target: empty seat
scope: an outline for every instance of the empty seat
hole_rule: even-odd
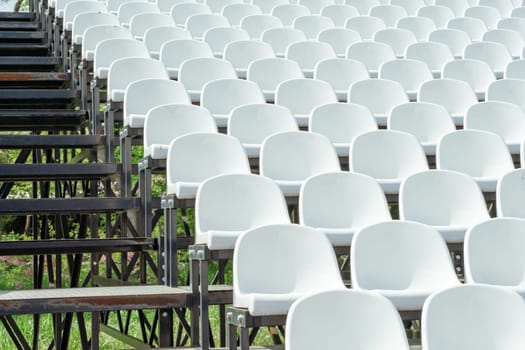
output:
[[[354,31],[358,32],[363,40],[371,40],[376,32],[387,27],[383,20],[377,17],[367,16],[361,16],[353,17],[348,19],[345,24],[345,28],[354,30]]]
[[[287,132],[270,135],[263,142],[260,155],[260,174],[272,179],[279,185],[285,196],[298,196],[300,191],[301,186],[305,180],[311,176],[324,173],[340,171],[340,167],[338,158],[329,140],[325,136],[314,133],[295,131],[297,132]]]
[[[109,0],[106,2],[108,10],[111,14],[117,15],[118,13],[119,6],[127,2],[130,2],[130,0]],[[146,0],[137,0],[137,2],[146,2]],[[57,2],[55,1],[51,1],[50,3],[50,7],[52,7],[53,2]]]
[[[444,6],[436,5],[427,5],[427,6],[420,8],[416,16],[425,17],[431,19],[434,23],[438,29],[446,28],[448,22],[455,17],[454,12],[449,8]]]
[[[414,59],[426,63],[435,78],[439,78],[443,67],[446,63],[454,59],[452,52],[448,46],[444,44],[436,42],[421,42],[410,45],[407,49],[405,56],[408,59]]]
[[[331,58],[336,58],[336,54],[332,46],[324,42],[314,41],[303,41],[290,44],[287,49],[285,55],[286,59],[292,60],[297,62],[303,71],[305,77],[309,78],[313,77],[316,64],[323,60]]]
[[[344,172],[333,172],[313,176],[307,179],[302,186],[299,198],[299,215],[301,224],[315,228],[325,233],[333,246],[350,246],[354,235],[359,230],[372,224],[391,220],[390,214],[383,190],[373,178],[363,174]]]
[[[209,110],[212,114],[218,127],[226,127],[228,123],[228,118],[231,111],[239,105],[265,103],[264,97],[257,84],[251,81],[236,79],[220,79],[208,82],[204,85],[202,90],[201,105]]]
[[[274,28],[266,30],[262,33],[261,41],[265,42],[271,45],[277,57],[285,57],[286,50],[289,45],[293,43],[306,40],[305,34],[301,31],[295,29],[289,28]]]
[[[505,71],[504,77],[510,79],[525,79],[525,60],[521,59],[522,60],[517,60],[510,62],[509,63],[506,68]]]
[[[229,117],[227,126],[228,134],[235,137],[240,140],[249,158],[255,158],[259,157],[261,146],[265,138],[273,134],[298,130],[297,124],[290,110],[284,107],[272,104],[249,104],[236,107],[232,110]]]
[[[349,5],[354,7],[359,11],[360,15],[369,15],[371,8],[372,8],[381,4],[379,0],[344,0],[345,4]]]
[[[498,23],[497,28],[500,29],[506,29],[513,30],[518,32],[523,36],[525,36],[525,18],[502,18]]]
[[[297,3],[304,6],[308,8],[312,14],[320,14],[321,10],[326,6],[335,4],[335,0],[298,0]]]
[[[186,39],[177,39],[166,42],[162,45],[160,51],[160,60],[166,67],[172,79],[179,79],[179,71],[182,63],[187,60],[195,58],[212,58],[213,54],[209,45],[202,41]]]
[[[256,15],[263,14],[259,6],[254,5],[246,3],[233,3],[223,7],[221,14],[228,19],[229,23],[233,26],[238,27],[242,19],[243,18],[250,15]]]
[[[97,26],[91,27],[85,30],[84,35],[82,39],[82,60],[93,61],[94,59],[96,46],[101,42],[105,40],[120,38],[125,39],[132,39],[132,36],[128,29],[126,29],[117,25],[101,25]],[[137,45],[141,45],[138,42]]]
[[[419,42],[426,41],[430,32],[431,32],[437,29],[436,25],[430,18],[424,17],[415,16],[413,17],[406,17],[399,19],[396,25],[397,28],[404,29],[411,31],[416,37]]]
[[[319,62],[316,66],[313,79],[326,81],[331,85],[335,92],[339,101],[346,101],[347,99],[348,91],[351,85],[355,82],[369,78],[368,72],[365,66],[362,62],[350,59],[336,58],[326,59]]]
[[[520,6],[515,8],[514,8],[511,13],[511,17],[514,18],[525,18],[525,6]]]
[[[271,12],[272,16],[279,18],[284,26],[291,26],[294,20],[299,17],[309,15],[311,14],[310,10],[306,6],[295,4],[290,4],[282,4],[274,7]]]
[[[252,0],[251,2],[252,4],[257,6],[261,9],[263,13],[271,13],[274,8],[280,5],[287,4],[291,3],[290,2],[289,0]]]
[[[509,0],[479,0],[479,5],[482,6],[487,6],[496,8],[499,12],[502,18],[510,17],[512,11],[514,7],[513,3]]]
[[[203,3],[191,2],[186,2],[175,5],[171,8],[170,14],[178,26],[184,27],[186,26],[186,22],[188,18],[194,15],[201,14],[211,14],[212,12],[208,6]]]
[[[245,30],[249,33],[251,38],[256,40],[260,40],[263,33],[267,30],[273,28],[279,28],[283,26],[282,22],[279,18],[269,15],[253,15],[244,17],[241,21],[240,28]]]
[[[376,292],[388,298],[399,311],[421,311],[426,299],[434,292],[460,284],[452,265],[449,252],[443,239],[437,230],[421,223],[405,221],[389,221],[365,227],[357,232],[352,243],[350,258],[352,288],[359,290],[368,290]]]
[[[83,38],[85,31],[91,27],[105,25],[112,25],[117,26],[119,25],[118,18],[112,14],[106,13],[96,13],[89,12],[85,13],[79,14],[74,18],[72,25],[72,43],[76,45],[82,45]]]
[[[385,62],[396,59],[396,56],[392,48],[387,44],[376,42],[358,42],[349,46],[347,50],[347,58],[356,60],[364,63],[368,70],[370,77],[374,78],[378,76],[380,66]]]
[[[411,31],[403,29],[395,28],[388,28],[379,31],[374,35],[373,40],[376,42],[381,42],[391,46],[395,54],[398,58],[402,58],[405,56],[406,48],[412,44],[416,43],[417,39]]]
[[[186,3],[193,2],[193,0],[156,0],[154,1],[159,8],[161,12],[162,13],[169,14],[171,10],[172,7],[182,3]]]
[[[128,57],[138,57],[149,58],[149,52],[143,43],[127,38],[115,38],[113,39],[109,39],[99,42],[96,46],[94,53],[94,60],[93,70],[95,78],[106,79],[108,76],[109,69],[112,63],[118,59]]]
[[[494,29],[486,32],[482,37],[483,41],[490,42],[496,42],[505,45],[512,55],[513,59],[517,59],[521,57],[523,48],[525,47],[525,41],[521,33],[514,30],[506,29]]]
[[[204,34],[203,41],[209,45],[212,50],[214,56],[219,58],[223,57],[224,50],[226,46],[230,43],[237,41],[246,41],[250,40],[249,34],[245,31],[237,28],[229,27],[217,27],[209,30]]]
[[[108,13],[107,7],[103,4],[95,1],[85,0],[78,0],[66,4],[64,9],[63,26],[63,30],[68,31],[72,31],[73,27],[73,23],[76,16],[85,13],[92,13],[92,17],[96,17],[95,14]]]
[[[275,104],[281,105],[290,109],[294,115],[299,126],[302,127],[308,125],[309,115],[314,108],[320,105],[337,102],[337,98],[333,89],[328,83],[320,80],[302,79],[294,79],[282,82],[277,88],[275,96]]]
[[[476,93],[477,97],[480,101],[485,100],[486,91],[491,83],[496,80],[494,73],[488,63],[479,60],[465,59],[460,60],[449,61],[443,68],[442,77],[446,79],[455,79],[464,81],[468,83]]]
[[[473,43],[467,46],[464,51],[464,59],[474,59],[487,62],[491,67],[497,79],[503,78],[504,72],[508,63],[512,61],[512,57],[509,50],[502,44],[494,42],[479,42],[477,43]]]
[[[396,81],[402,85],[411,101],[417,101],[417,93],[421,85],[425,82],[433,79],[432,73],[425,63],[417,60],[407,59],[399,59],[386,62],[381,66],[379,74],[379,79],[386,79]]]
[[[377,17],[383,20],[387,28],[388,27],[394,27],[399,19],[408,16],[407,12],[403,7],[394,5],[381,5],[375,6],[370,10],[370,16]]]
[[[438,5],[447,7],[451,9],[455,16],[456,17],[462,17],[464,14],[466,9],[470,7],[471,6],[468,0],[435,0],[435,4]]]
[[[347,103],[329,103],[315,108],[311,113],[309,124],[309,131],[321,134],[327,137],[331,142],[339,157],[348,157],[351,144],[355,137],[366,132],[377,130],[377,124],[371,112],[365,107],[357,104]]]
[[[336,53],[338,57],[342,58],[346,56],[346,52],[348,47],[353,43],[361,41],[361,36],[355,31],[349,29],[339,28],[333,28],[331,29],[327,29],[319,33],[318,40],[330,44]]]
[[[170,16],[166,14],[154,13],[141,13],[143,14],[138,14],[132,17],[130,21],[130,30],[136,40],[144,41],[144,36],[147,30],[153,27],[162,26],[175,26],[175,22]]]
[[[405,103],[410,101],[402,85],[395,81],[383,79],[368,79],[356,82],[351,86],[348,95],[348,101],[352,103],[360,104],[370,109],[374,116],[378,125],[383,126],[387,125],[387,117],[395,106]]]
[[[302,30],[305,34],[307,39],[312,40],[317,38],[320,32],[324,30],[334,28],[335,26],[333,22],[329,17],[325,17],[320,15],[308,15],[304,16],[298,17],[293,21],[292,26],[294,29]]]
[[[469,17],[456,17],[458,18],[451,19],[448,23],[446,28],[459,30],[463,31],[468,34],[472,41],[481,41],[483,34],[488,30],[484,22],[477,18]]]
[[[187,18],[185,26],[187,30],[191,33],[193,38],[197,40],[202,40],[204,34],[207,30],[218,27],[229,27],[230,25],[226,17],[216,14],[196,14]]]
[[[451,50],[455,58],[462,58],[465,47],[469,45],[472,42],[468,34],[462,31],[454,29],[439,29],[429,34],[429,41],[434,42],[439,42],[444,44],[448,46]]]
[[[437,104],[420,102],[414,103],[406,103],[393,108],[388,118],[388,129],[403,131],[414,135],[420,143],[426,155],[435,155],[437,146],[441,138],[448,133],[456,130],[453,120],[447,110],[442,106]]]
[[[497,213],[498,217],[516,217],[525,219],[525,208],[523,205],[523,200],[525,193],[525,188],[524,184],[525,178],[525,169],[523,168],[510,171],[499,179],[496,192],[496,199]]]
[[[347,19],[352,17],[356,17],[360,15],[358,11],[355,7],[349,5],[341,4],[335,4],[331,5],[328,5],[322,8],[321,15],[330,18],[333,22],[336,27],[344,27]]]
[[[499,12],[496,8],[487,6],[473,6],[466,9],[464,17],[471,17],[480,19],[484,22],[488,29],[493,29],[497,27],[498,21],[502,18]]]
[[[440,232],[447,243],[462,243],[467,229],[473,225],[489,218],[486,204],[480,189],[473,178],[465,174],[447,170],[433,170],[421,172],[410,176],[401,184],[399,198],[399,211],[401,220],[410,220],[426,224],[435,228]]]
[[[160,13],[160,9],[158,8],[156,4],[148,2],[128,2],[121,5],[118,9],[118,17],[120,22],[123,27],[129,28],[131,19],[135,15],[143,13]]]
[[[390,0],[390,4],[393,5],[399,6],[405,9],[406,12],[408,16],[415,16],[420,8],[426,6],[425,2],[422,0]]]
[[[224,50],[224,59],[231,62],[235,69],[239,78],[246,78],[246,76],[249,64],[256,60],[266,58],[275,58],[274,52],[271,46],[265,42],[252,40],[239,40],[227,44]]]
[[[515,104],[519,106],[523,110],[525,110],[525,99],[523,98],[525,91],[525,81],[518,79],[503,79],[494,82],[489,86],[487,94],[487,100],[498,101],[503,101]]]
[[[449,79],[441,79],[428,81],[421,85],[418,95],[418,101],[423,102],[429,102],[439,104],[445,107],[451,115],[454,121],[457,126],[463,125],[465,112],[470,106],[478,102],[475,92],[469,84],[461,80]]]
[[[187,30],[173,26],[157,26],[159,27],[154,27],[147,30],[144,35],[144,42],[146,46],[149,51],[152,58],[160,59],[160,55],[161,47],[167,42],[173,40],[180,39],[191,40],[191,34]]]
[[[220,14],[225,6],[227,6],[233,4],[243,3],[243,1],[241,0],[204,0],[205,3],[212,11],[214,13]]]

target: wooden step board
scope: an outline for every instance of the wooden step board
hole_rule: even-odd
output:
[[[41,110],[35,109],[26,109],[28,110],[18,109],[6,110],[0,109],[0,130],[31,130],[35,131],[42,130],[63,130],[76,129],[82,124],[86,122],[88,117],[86,111],[76,110],[52,109]]]
[[[34,13],[24,12],[0,12],[0,21],[34,21],[36,17]]]
[[[103,197],[93,198],[94,197],[78,198],[74,198],[49,198],[27,199],[4,199],[0,200],[0,215],[49,215],[72,214],[83,214],[113,212],[119,212],[140,208],[140,198],[107,198]]]
[[[60,60],[58,57],[46,56],[39,57],[23,56],[0,56],[0,71],[23,71],[21,72],[38,71],[47,72],[54,71],[60,64]]]
[[[98,135],[0,135],[0,149],[44,149],[67,148],[91,148],[105,145],[106,136]]]
[[[46,37],[45,33],[40,31],[34,31],[12,30],[2,30],[1,25],[0,26],[0,43],[42,43]]]
[[[50,48],[48,44],[34,43],[0,43],[0,56],[47,56],[50,52]]]
[[[42,181],[65,180],[94,180],[103,179],[116,176],[120,174],[120,165],[116,164],[87,163],[69,164],[51,163],[53,164],[0,164],[0,181]]]
[[[0,88],[40,88],[38,87],[49,88],[65,87],[70,81],[69,74],[57,72],[0,72]]]

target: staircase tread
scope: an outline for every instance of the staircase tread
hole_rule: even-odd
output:
[[[0,181],[20,181],[72,179],[97,179],[118,174],[120,166],[116,164],[102,163],[82,163],[74,164],[52,163],[49,164],[46,163],[42,164],[0,164]]]

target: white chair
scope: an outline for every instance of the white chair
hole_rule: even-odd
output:
[[[387,129],[403,131],[414,135],[418,140],[427,156],[432,156],[436,154],[437,145],[442,137],[446,134],[456,130],[453,120],[447,110],[442,106],[437,104],[420,102],[412,102],[399,105],[393,108],[388,118],[388,122]]]
[[[222,12],[223,8],[229,5],[234,4],[241,4],[244,2],[241,0],[204,0],[204,2],[212,11],[212,13],[215,13],[219,14]]]
[[[205,32],[203,39],[203,41],[209,45],[212,50],[214,56],[222,59],[225,47],[230,43],[237,41],[245,41],[250,40],[249,34],[245,31],[237,28],[231,27],[216,27],[218,28],[213,28]]]
[[[523,98],[525,91],[525,81],[517,79],[503,79],[493,82],[489,87],[487,93],[487,100],[492,101],[502,101],[512,103],[517,105],[523,110],[525,110],[525,99]]]
[[[369,15],[371,8],[372,8],[381,4],[379,0],[346,0],[343,2],[347,5],[353,6],[354,7],[359,11],[360,15]]]
[[[82,40],[82,59],[88,61],[93,61],[94,59],[96,46],[101,42],[105,40],[121,38],[122,39],[132,39],[132,36],[128,29],[126,29],[118,25],[101,25],[97,26],[91,27],[85,30]]]
[[[447,170],[432,170],[418,173],[410,176],[401,184],[399,198],[399,214],[401,220],[409,220],[426,224],[437,229],[448,244],[462,243],[466,232],[469,227],[482,221],[489,219],[486,204],[481,191],[473,178],[465,174]]]
[[[305,34],[301,31],[290,28],[274,28],[266,30],[262,33],[261,41],[265,42],[271,45],[277,57],[285,57],[286,50],[289,45],[293,43],[306,40]]]
[[[465,47],[472,43],[470,36],[466,33],[460,30],[452,29],[439,29],[429,34],[429,41],[442,43],[448,46],[451,50],[455,58],[462,58]]]
[[[332,87],[326,82],[318,80],[306,79],[295,79],[285,81],[278,85],[275,95],[275,104],[290,108],[300,128],[308,125],[310,113],[315,107],[329,103],[333,103],[337,102],[337,97]]]
[[[381,42],[391,46],[397,58],[402,58],[405,56],[406,48],[412,44],[417,43],[417,38],[411,31],[403,29],[395,28],[388,28],[376,32],[373,38],[374,42]]]
[[[488,29],[495,29],[497,26],[497,24],[502,17],[498,10],[496,8],[487,6],[473,6],[466,9],[464,17],[471,17],[480,19],[484,22]]]
[[[390,0],[390,4],[393,5],[399,6],[405,9],[407,16],[416,16],[419,9],[422,7],[426,6],[425,2],[422,0]]]
[[[116,15],[118,14],[118,10],[120,6],[121,5],[128,2],[135,1],[133,0],[108,0],[106,3],[109,13]],[[146,0],[138,0],[135,2],[146,2]],[[52,5],[54,1],[51,1],[50,3],[50,7],[54,7]]]
[[[147,30],[154,27],[161,26],[175,26],[175,23],[172,17],[166,14],[156,13],[142,13],[133,16],[130,21],[130,30],[136,40],[144,41],[144,36]]]
[[[314,133],[298,131],[274,134],[269,136],[263,141],[260,154],[260,175],[271,178],[279,185],[285,196],[298,196],[300,191],[301,186],[308,177],[315,175],[330,172],[340,171],[340,167],[338,158],[329,140],[325,136]]]
[[[269,15],[250,15],[252,16],[247,16],[242,19],[240,24],[240,28],[245,30],[249,33],[251,38],[256,40],[260,40],[263,33],[267,30],[273,28],[279,28],[283,26],[282,22],[279,18]]]
[[[514,30],[506,29],[495,29],[487,31],[483,35],[482,40],[488,42],[495,42],[500,43],[506,46],[509,50],[511,54],[513,59],[517,59],[521,58],[522,52],[525,45],[525,40],[520,32]]]
[[[331,142],[339,157],[348,157],[351,143],[359,135],[370,131],[374,131],[378,129],[377,124],[371,112],[365,107],[357,104],[347,103],[331,103],[319,106],[312,110],[308,127],[309,131],[321,134],[327,137]]]
[[[262,14],[262,9],[258,6],[246,3],[233,3],[223,7],[221,14],[226,17],[231,25],[235,27],[239,27],[242,19],[243,18],[250,15],[258,15]]]
[[[224,59],[232,63],[236,71],[239,78],[246,78],[248,67],[254,60],[269,58],[274,58],[275,56],[274,52],[271,46],[265,42],[252,40],[241,40],[228,43],[224,50]]]
[[[193,15],[202,14],[211,14],[212,12],[208,6],[203,3],[191,2],[186,2],[175,5],[171,8],[170,14],[174,20],[177,25],[181,27],[185,27],[187,19]]]
[[[421,17],[425,17],[431,19],[434,23],[438,29],[446,28],[448,22],[455,17],[454,12],[449,8],[444,6],[438,5],[429,5],[419,9],[417,16]]]
[[[85,13],[92,13],[92,17],[96,17],[95,13],[96,14],[108,13],[107,7],[102,3],[96,1],[86,0],[78,0],[66,4],[64,9],[63,26],[63,30],[68,31],[72,31],[73,27],[73,22],[76,16]],[[94,25],[98,24],[95,20]]]
[[[166,42],[179,39],[186,40],[191,40],[191,34],[187,30],[173,26],[159,26],[157,27],[153,27],[147,30],[144,35],[144,43],[148,49],[152,58],[160,59],[160,52],[162,47]]]
[[[148,2],[128,2],[119,6],[117,15],[122,26],[126,28],[130,27],[131,18],[135,15],[143,13],[160,13],[160,10],[156,4]]]
[[[55,10],[55,17],[63,20],[64,19],[65,11],[66,6],[70,5],[68,4],[74,2],[73,0],[55,0],[50,3],[53,3],[55,6],[54,5]],[[54,7],[53,6],[49,6],[52,7]],[[74,0],[77,1],[79,0]]]
[[[407,49],[405,55],[406,59],[412,59],[421,61],[426,63],[435,78],[441,77],[441,72],[444,65],[448,62],[454,59],[452,52],[448,46],[444,44],[436,42],[421,42],[410,45]]]
[[[362,62],[366,66],[371,78],[376,78],[378,74],[381,65],[385,62],[396,59],[396,56],[392,48],[387,44],[376,42],[359,42],[348,46],[346,58],[356,60]]]
[[[515,60],[509,63],[506,68],[505,71],[504,77],[507,79],[525,79],[525,62],[524,58],[519,60]]]
[[[349,5],[341,4],[335,4],[331,5],[324,6],[321,10],[321,15],[330,18],[333,22],[336,27],[340,28],[344,27],[347,19],[352,17],[356,17],[360,15],[358,11],[355,7]]]
[[[302,185],[299,197],[299,216],[301,224],[315,228],[326,234],[332,245],[338,247],[351,245],[353,237],[357,231],[364,227],[377,223],[391,220],[387,202],[382,189],[374,179],[366,175],[347,172],[333,172],[313,176],[307,179]]]
[[[279,84],[285,81],[293,79],[301,79],[305,77],[298,63],[294,61],[280,58],[266,58],[254,61],[248,66],[247,75],[247,80],[255,82],[259,86],[268,102],[273,102],[275,98],[275,92]]]
[[[273,134],[277,133],[293,131],[298,131],[297,124],[293,115],[287,108],[272,104],[249,104],[236,107],[231,111],[228,121],[227,131],[229,135],[233,136],[240,140],[249,158],[259,158],[261,146],[265,138]]]
[[[288,314],[286,328],[286,349],[293,350],[312,350],[327,347],[335,349],[353,348],[368,349],[377,349],[386,348],[394,350],[408,350],[409,348],[402,323],[398,314],[390,302],[385,298],[374,293],[349,290],[347,291],[328,291],[301,298],[292,305]],[[381,336],[377,337],[374,332],[381,328]],[[310,321],[315,318],[319,323]]]
[[[369,78],[368,72],[365,65],[359,61],[349,59],[337,58],[330,59],[326,59],[321,61],[315,66],[314,79],[328,82],[332,87],[336,93],[338,100],[343,102],[347,100],[348,91],[351,85],[355,82]]]
[[[359,33],[363,40],[371,40],[376,32],[387,27],[383,20],[377,17],[367,16],[361,16],[353,17],[348,19],[345,24],[345,28],[353,30]]]
[[[165,42],[161,47],[159,55],[161,61],[166,67],[172,79],[179,79],[179,73],[182,63],[189,59],[200,58],[213,58],[213,52],[207,43],[201,41],[188,39],[176,39]]]
[[[327,29],[319,33],[318,37],[318,41],[323,42],[330,44],[336,53],[338,57],[343,58],[345,57],[347,49],[351,44],[362,41],[361,37],[358,32],[349,29],[341,28],[334,28],[330,29]]]
[[[298,0],[297,3],[304,6],[308,8],[312,14],[320,14],[321,10],[326,6],[335,4],[335,0]]]
[[[451,9],[456,17],[462,17],[464,14],[466,9],[470,7],[472,7],[471,6],[468,0],[435,0],[435,4],[438,5],[447,7]]]
[[[86,31],[92,27],[97,26],[119,26],[118,18],[112,14],[106,13],[94,13],[89,12],[76,15],[73,21],[72,26],[72,43],[76,45],[82,45],[83,37]]]
[[[509,172],[500,178],[497,185],[496,195],[497,217],[513,217],[525,219],[525,211],[523,205],[523,197],[525,193],[524,187],[525,171],[523,167]]]
[[[191,104],[190,99],[184,87],[181,83],[175,81],[164,79],[145,79],[132,82],[126,88],[123,107],[124,122],[124,126],[129,126],[133,128],[142,128],[148,112],[151,108],[161,105],[168,104]]]
[[[459,126],[463,125],[466,111],[470,106],[478,102],[475,92],[469,84],[461,80],[449,79],[441,79],[428,81],[421,85],[418,95],[418,101],[434,103],[444,106],[451,115],[454,121],[455,125]]]
[[[510,17],[513,9],[514,9],[514,6],[511,0],[479,0],[479,5],[482,6],[487,6],[496,8],[499,12],[502,18]]]
[[[465,285],[436,292],[425,303],[422,316],[422,342],[423,348],[428,350],[447,349],[463,349],[470,348],[482,349],[489,343],[496,348],[513,350],[522,348],[525,343],[525,336],[521,331],[525,325],[523,299],[516,293],[499,287],[484,285]],[[478,332],[481,328],[484,332]]]
[[[302,16],[310,15],[311,13],[308,7],[302,5],[296,4],[286,3],[288,4],[283,4],[275,6],[272,10],[271,13],[272,16],[279,18],[284,26],[290,27],[295,19]]]
[[[325,17],[320,15],[307,15],[305,16],[297,17],[292,24],[292,28],[303,31],[305,34],[307,39],[312,40],[317,38],[320,32],[324,30],[334,28],[335,26],[333,22],[329,17]]]
[[[365,290],[377,292],[389,299],[399,312],[416,311],[421,311],[426,300],[432,293],[446,288],[460,285],[455,273],[446,244],[437,230],[421,223],[406,221],[388,221],[364,227],[357,232],[352,243],[350,257],[352,288],[358,290]]]
[[[231,63],[227,61],[215,58],[207,57],[188,59],[182,63],[179,70],[178,80],[183,83],[190,96],[192,102],[199,102],[201,97],[201,93],[205,84],[211,81],[221,79],[235,79],[237,78],[235,70]]]
[[[515,7],[511,13],[511,17],[514,18],[525,18],[525,6],[521,5],[523,6]]]
[[[406,17],[399,19],[396,25],[397,28],[403,29],[411,31],[415,35],[418,42],[426,41],[430,32],[431,32],[437,29],[436,25],[430,18],[424,17],[415,16],[413,17]]]
[[[261,176],[249,174],[225,174],[210,178],[202,183],[197,192],[195,203],[195,244],[205,244],[209,250],[230,250],[234,249],[236,242],[243,233],[253,228],[267,225],[290,224],[290,220],[285,200],[278,186],[271,180]]]
[[[470,129],[483,130],[497,134],[503,139],[511,154],[516,155],[520,155],[520,145],[525,136],[525,114],[519,106],[507,102],[497,101],[487,101],[489,102],[480,103],[473,105],[468,109],[465,118],[465,129]]]
[[[314,41],[302,41],[290,44],[287,49],[285,55],[286,59],[292,60],[297,62],[303,71],[305,77],[309,78],[313,77],[316,64],[323,60],[338,57],[330,44],[324,42]]]
[[[172,7],[182,3],[189,3],[194,1],[192,0],[154,0],[155,4],[160,8],[161,13],[170,14],[171,9]]]
[[[265,103],[264,97],[257,84],[251,81],[236,79],[221,79],[208,82],[204,85],[202,90],[201,105],[209,110],[212,114],[218,127],[226,127],[228,123],[228,118],[231,111],[236,107],[241,105]]]
[[[95,78],[102,79],[107,79],[109,70],[111,64],[118,59],[128,57],[138,57],[149,58],[149,52],[143,43],[127,38],[114,38],[101,41],[97,44],[94,51],[93,66],[93,74]]]
[[[261,9],[263,13],[267,13],[267,14],[271,13],[274,8],[280,5],[287,4],[291,3],[290,2],[289,0],[251,0],[252,4],[257,6]]]
[[[509,50],[502,44],[494,42],[479,42],[477,43],[473,43],[467,46],[464,51],[464,59],[474,59],[487,62],[491,67],[494,72],[497,79],[502,79],[507,65],[513,60]]]
[[[380,6],[375,6],[371,8],[369,15],[375,17],[382,19],[386,26],[387,27],[394,27],[399,19],[408,16],[407,12],[403,7],[394,5],[378,5]]]
[[[192,133],[217,133],[217,127],[209,111],[202,107],[189,104],[163,104],[152,108],[148,111],[144,123],[143,145],[144,147],[144,157],[150,157],[153,159],[166,159],[168,152],[170,143],[177,137]]]
[[[458,17],[450,20],[447,25],[447,28],[452,29],[463,31],[469,35],[470,39],[474,42],[481,41],[483,34],[488,30],[484,22],[477,18],[469,17]]]
[[[483,101],[485,98],[488,87],[496,78],[492,68],[484,61],[468,59],[464,59],[460,60],[449,61],[443,68],[442,77],[445,79],[453,79],[465,81],[470,85],[475,92],[478,100]]]
[[[387,123],[387,118],[393,108],[398,105],[409,102],[408,97],[402,85],[395,81],[383,79],[368,79],[353,83],[348,93],[348,101],[354,103],[362,105],[370,109],[374,116],[376,121],[379,126],[385,126]]]
[[[425,63],[417,60],[409,59],[398,59],[383,63],[380,68],[379,75],[379,79],[386,79],[399,82],[403,87],[408,97],[412,101],[417,101],[417,93],[421,85],[425,82],[433,79],[432,73]]]
[[[196,14],[187,18],[185,25],[186,29],[192,34],[193,39],[202,40],[205,32],[210,29],[220,27],[229,27],[230,25],[227,18],[221,15],[215,14]]]
[[[499,29],[504,29],[513,30],[518,32],[523,36],[525,37],[525,18],[503,18],[498,22],[497,27]]]

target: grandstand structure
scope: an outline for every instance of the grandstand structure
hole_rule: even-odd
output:
[[[0,256],[32,256],[32,289],[0,291],[0,320],[16,349],[71,348],[71,338],[78,335],[81,349],[100,349],[100,333],[112,336],[130,348],[251,349],[260,329],[268,327],[271,340],[263,349],[412,349],[493,348],[509,350],[525,348],[524,259],[525,187],[525,2],[514,0],[29,0],[29,13],[0,13],[0,149],[16,154],[15,163],[0,163],[0,215],[23,219],[23,240],[0,240]],[[52,314],[53,341],[43,345],[40,338],[44,314]],[[32,315],[32,334],[22,331],[19,315]],[[406,330],[414,324],[422,334],[409,342]],[[155,179],[162,179],[162,194],[155,192]],[[16,190],[21,184],[31,190],[25,195]]]

